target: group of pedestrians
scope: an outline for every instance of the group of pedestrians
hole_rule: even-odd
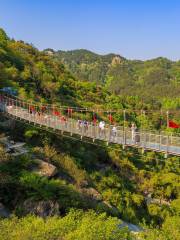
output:
[[[97,133],[99,138],[103,138],[104,139],[109,136],[109,141],[113,141],[113,142],[117,140],[117,128],[115,124],[111,126],[106,129],[106,125],[105,121],[102,120],[98,122],[97,119],[93,119],[93,121],[92,122],[85,120],[78,119],[77,122],[77,128],[81,135],[82,134],[86,134],[88,131],[90,126],[92,126],[92,135],[93,133],[94,137],[97,137]],[[42,109],[35,109],[35,107],[31,106],[29,108],[29,113],[34,115],[43,116],[44,116],[44,120],[48,118],[48,115],[45,107],[42,107]],[[132,143],[136,143],[140,141],[140,137],[137,133],[137,127],[135,123],[132,123],[130,128],[131,130],[131,139]],[[65,127],[69,126],[68,125],[68,119],[70,118],[63,115],[59,115],[58,113],[58,117],[60,121],[60,125],[61,124]],[[98,131],[98,132],[96,131],[97,129]]]
[[[77,128],[81,135],[82,134],[86,134],[88,132],[90,125],[92,130],[91,134],[96,138],[98,133],[98,137],[100,138],[104,138],[108,137],[107,134],[109,134],[110,139],[108,140],[114,141],[117,136],[117,127],[114,125],[107,128],[108,130],[107,132],[106,129],[106,125],[104,120],[103,122],[103,120],[98,123],[96,120],[96,122],[92,121],[93,122],[88,122],[87,120],[83,120],[79,119],[77,122]],[[109,131],[110,129],[110,133]]]
[[[84,129],[85,134],[88,130],[89,126],[90,123],[86,120],[78,120],[77,123],[77,129],[82,132]]]
[[[110,126],[111,127],[106,128],[106,122],[102,120],[98,123],[97,118],[96,114],[93,114],[93,117],[91,122],[90,122],[86,120],[80,120],[82,119],[77,120],[77,129],[82,133],[86,134],[89,130],[89,126],[90,126],[94,127],[92,128],[94,135],[94,136],[98,134],[99,138],[105,138],[109,136],[109,140],[116,141],[117,137],[117,128],[115,124]],[[28,111],[30,114],[39,118],[46,121],[50,120],[50,115],[46,106],[40,106],[42,107],[30,105],[28,109]],[[57,111],[53,111],[53,115],[57,117],[60,121],[59,123],[63,125],[63,126],[67,128],[68,124],[69,118],[72,119],[72,109],[68,108],[67,112],[69,116],[61,115],[61,113]],[[131,139],[132,143],[136,143],[140,142],[140,135],[138,134],[138,130],[136,124],[132,123],[130,128],[131,130]],[[8,103],[8,109],[13,108],[13,104],[9,100]],[[3,96],[0,96],[0,102],[3,102],[4,100]],[[111,118],[109,118],[110,122],[112,122],[112,117],[110,114]],[[96,129],[97,130],[99,131],[97,133]]]

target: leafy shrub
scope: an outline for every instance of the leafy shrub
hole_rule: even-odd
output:
[[[84,212],[75,210],[71,210],[65,217],[49,217],[45,219],[33,216],[27,216],[23,218],[18,219],[17,217],[13,217],[9,219],[4,220],[0,220],[0,232],[1,230],[0,240],[31,240],[29,239],[38,240],[96,240],[129,240],[133,239],[127,229],[122,229],[117,226],[121,223],[117,218],[108,217],[104,214],[97,215],[94,211]]]

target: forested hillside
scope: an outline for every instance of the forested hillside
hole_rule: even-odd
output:
[[[56,239],[71,240],[110,240],[116,239],[165,240],[169,239],[178,240],[180,236],[179,226],[180,222],[180,180],[179,157],[168,156],[166,160],[163,154],[148,151],[142,154],[140,150],[128,148],[124,149],[115,145],[110,147],[104,146],[92,145],[61,136],[54,132],[45,131],[34,126],[26,125],[18,121],[8,121],[7,117],[1,114],[0,119],[0,214],[7,218],[0,219],[0,240]],[[18,91],[18,97],[31,101],[35,100],[40,103],[51,103],[61,105],[107,110],[111,109],[120,110],[127,109],[127,114],[124,122],[122,111],[112,113],[114,120],[117,124],[129,126],[133,120],[139,128],[169,131],[166,122],[166,109],[178,109],[180,105],[178,93],[179,89],[179,63],[160,58],[155,60],[143,62],[137,61],[129,61],[122,57],[113,55],[101,56],[85,51],[59,52],[51,54],[50,51],[40,51],[33,46],[22,41],[16,41],[8,37],[4,31],[0,28],[0,88],[11,87]],[[26,152],[16,155],[9,147],[14,142],[25,142]],[[121,220],[136,224],[144,230],[136,234],[121,226]],[[92,120],[91,112],[74,112],[75,117]],[[97,118],[108,121],[107,112],[97,112]],[[176,113],[169,116],[178,122],[180,116]],[[147,95],[141,95],[141,87],[145,90]],[[155,92],[155,100],[149,91]],[[142,114],[142,109],[147,110],[147,114]],[[133,109],[140,110],[134,113]],[[128,96],[123,96],[126,91]],[[162,108],[162,114],[158,110]]]
[[[99,84],[105,83],[106,75],[110,66],[113,62],[116,63],[126,60],[120,56],[116,56],[115,54],[110,54],[102,56],[94,53],[87,50],[83,50],[66,51],[68,52],[62,51],[60,51],[54,52],[54,55],[67,66],[76,77],[81,80],[86,81],[95,82]]]
[[[54,52],[54,56],[64,63],[71,72],[79,79],[86,81],[95,82],[103,85],[112,93],[120,95],[127,95],[131,96],[137,95],[141,97],[145,100],[151,99],[152,97],[156,99],[163,98],[164,96],[169,97],[178,97],[180,93],[180,61],[174,62],[169,60],[165,58],[160,58],[144,61],[133,60],[129,60],[124,58],[119,55],[112,54],[104,55],[99,55],[86,50],[75,50],[73,51],[60,51]]]

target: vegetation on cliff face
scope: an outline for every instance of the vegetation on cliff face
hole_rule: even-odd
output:
[[[178,226],[179,216],[180,187],[179,182],[179,157],[169,157],[165,161],[163,155],[148,152],[143,155],[137,150],[129,149],[125,151],[118,146],[111,148],[89,145],[61,137],[17,122],[14,128],[10,130],[1,126],[0,131],[11,136],[16,141],[25,141],[29,150],[29,154],[15,157],[6,153],[4,146],[0,146],[0,201],[13,213],[18,216],[5,220],[0,221],[1,239],[29,239],[29,235],[35,239],[136,239],[127,230],[115,228],[119,223],[117,219],[109,216],[114,216],[138,224],[146,224],[149,229],[138,236],[138,239],[165,239],[179,239],[179,230]],[[161,116],[155,111],[148,115],[134,113],[131,109],[142,109],[150,110],[164,108],[178,109],[180,101],[178,97],[179,85],[179,64],[165,59],[158,59],[145,62],[129,61],[119,56],[109,55],[102,57],[83,50],[78,58],[79,51],[72,52],[66,61],[66,53],[54,53],[50,55],[46,52],[41,52],[31,45],[10,39],[1,28],[0,33],[0,87],[11,86],[17,89],[20,97],[30,100],[35,100],[44,103],[54,103],[75,106],[91,107],[111,109],[129,109],[125,123],[128,127],[129,122],[135,121],[138,126],[147,129],[153,128],[158,130],[162,129],[166,130],[166,116]],[[42,202],[52,202],[58,206],[58,217],[49,217],[45,220],[34,216],[26,216],[23,206],[27,200],[37,203]],[[40,176],[30,170],[36,159],[40,159],[56,166],[58,173],[52,178]],[[87,74],[87,78],[81,76],[82,72],[77,73],[76,67],[86,61],[85,69],[91,65],[93,70],[95,63],[99,72],[96,77],[92,77],[89,70],[84,70]],[[123,124],[123,113],[114,113],[113,117],[118,124]],[[153,91],[161,88],[161,96],[156,97],[148,96],[149,89]],[[166,87],[174,92],[173,98],[165,97]],[[142,85],[147,95],[142,98],[140,91]],[[98,112],[98,117],[107,120],[107,116]],[[90,115],[82,113],[81,117],[90,119]],[[68,66],[73,58],[74,70]],[[171,116],[178,121],[178,114]],[[129,66],[125,68],[120,66],[124,64]],[[95,80],[98,75],[98,85]],[[126,91],[129,95],[123,96]],[[135,92],[139,96],[133,96]],[[63,55],[62,60],[59,54]],[[162,124],[158,124],[161,119]],[[70,210],[72,208],[79,210]]]

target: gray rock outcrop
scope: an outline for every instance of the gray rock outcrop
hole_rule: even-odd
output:
[[[48,200],[46,201],[40,200],[42,201],[35,201],[32,199],[28,199],[26,200],[25,200],[21,207],[24,215],[29,214],[33,214],[42,217],[44,217],[58,215],[60,214],[59,209],[59,204],[55,201]]]
[[[57,168],[53,165],[42,160],[38,159],[36,159],[35,162],[36,164],[33,166],[31,170],[32,172],[37,174],[41,176],[52,177],[57,173]]]
[[[92,188],[82,188],[82,193],[86,194],[89,198],[90,197],[95,200],[100,201],[102,200],[102,197],[100,193],[95,189],[91,187]]]

